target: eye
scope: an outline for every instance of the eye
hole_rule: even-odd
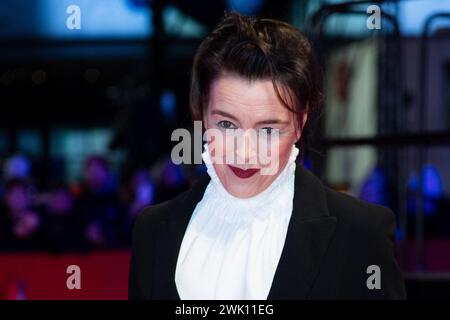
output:
[[[231,122],[227,120],[223,120],[219,122],[218,121],[218,126],[224,129],[237,129],[237,126],[236,126]]]
[[[260,129],[258,129],[264,132],[265,134],[270,135],[271,135],[274,129],[275,128],[269,127],[265,127]]]

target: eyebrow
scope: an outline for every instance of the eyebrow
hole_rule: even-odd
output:
[[[239,122],[239,120],[234,116],[224,111],[218,110],[213,110],[211,113],[214,115],[215,114],[230,118],[231,119],[236,120],[234,121]]]
[[[283,124],[281,125],[289,124],[289,122],[278,119],[268,119],[266,120],[260,121],[255,124],[258,125],[277,124]],[[234,116],[224,111],[218,110],[214,110],[210,113],[220,115],[234,120],[239,123],[239,120]]]

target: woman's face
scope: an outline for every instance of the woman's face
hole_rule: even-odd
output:
[[[207,138],[210,154],[214,168],[221,182],[226,190],[235,197],[244,198],[253,197],[267,188],[278,176],[288,162],[293,144],[300,139],[301,131],[295,114],[284,106],[279,99],[274,88],[271,80],[257,80],[250,82],[246,79],[237,75],[228,74],[218,77],[211,85],[208,106],[203,120],[207,131],[214,132],[215,138]],[[306,112],[302,117],[301,124],[302,129],[307,118]]]

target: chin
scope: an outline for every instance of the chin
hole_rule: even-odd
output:
[[[263,191],[275,180],[279,173],[279,170],[276,175],[266,176],[268,175],[261,175],[259,172],[247,178],[241,178],[234,174],[232,170],[226,165],[219,165],[215,167],[215,168],[221,182],[225,190],[230,194],[235,197],[244,199],[246,198],[250,198],[257,195]]]
[[[263,185],[264,181],[260,181],[260,176],[256,175],[252,177],[246,179],[242,179],[234,175],[227,176],[227,185],[224,185],[224,187],[227,191],[229,193],[235,197],[244,199],[252,197],[258,195],[262,191],[259,187]]]
[[[233,190],[227,189],[228,192],[232,195],[237,198],[243,199],[250,198],[257,195],[259,193],[257,192],[250,192],[246,190],[241,190],[242,187],[238,188],[235,188],[239,190]]]

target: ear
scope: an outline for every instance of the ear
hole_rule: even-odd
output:
[[[296,130],[295,142],[299,141],[301,137],[302,133],[306,123],[308,116],[307,112],[306,112],[301,116],[300,123],[300,128],[296,128],[299,130]]]

